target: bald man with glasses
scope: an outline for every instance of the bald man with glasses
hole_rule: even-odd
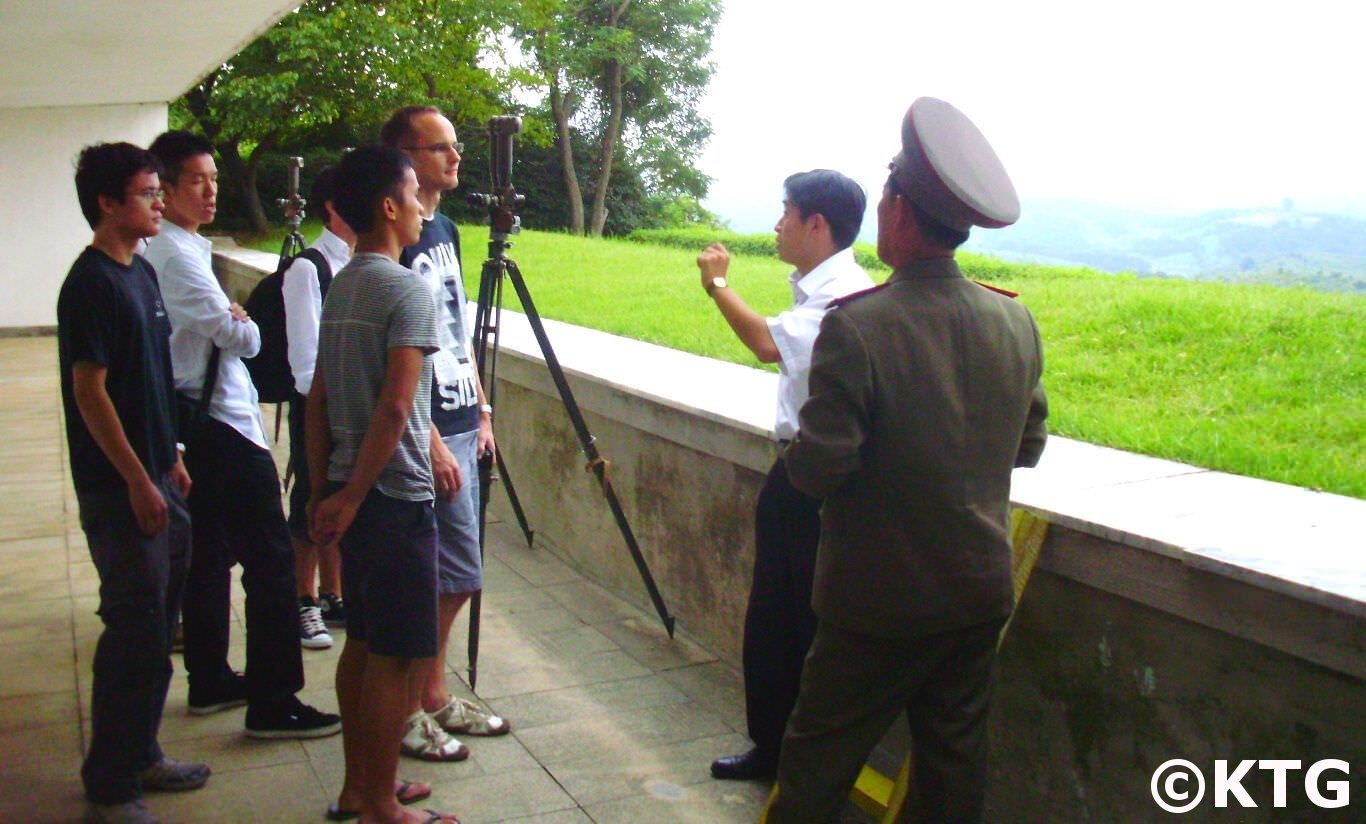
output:
[[[401,750],[409,756],[432,761],[458,761],[467,758],[470,750],[452,735],[497,736],[510,732],[509,722],[466,699],[452,695],[446,684],[446,650],[453,621],[471,596],[482,589],[482,560],[479,547],[479,458],[495,450],[491,406],[487,403],[474,361],[461,262],[460,236],[454,223],[439,211],[440,196],[458,186],[462,148],[451,121],[435,106],[411,106],[396,111],[380,130],[381,143],[402,150],[412,163],[418,179],[424,221],[418,241],[404,249],[399,261],[430,285],[436,305],[440,350],[433,355],[433,382],[429,392],[433,430],[431,449],[438,528],[438,654],[416,678]]]

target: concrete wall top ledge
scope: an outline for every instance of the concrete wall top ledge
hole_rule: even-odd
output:
[[[1171,558],[1189,566],[1359,617],[1366,617],[1366,541],[1362,537],[1366,501],[1229,474],[1054,436],[1037,468],[1014,473],[1013,501],[1074,530]],[[732,445],[749,456],[743,463],[765,470],[754,443],[771,439],[777,376],[769,373],[547,319],[547,334],[564,371],[626,398],[608,415],[641,414],[655,403],[730,431]],[[512,361],[541,362],[540,349],[523,315],[505,309],[498,351]],[[274,255],[221,251],[218,263],[230,265],[228,257],[261,271],[274,268]],[[661,436],[709,451],[716,450],[692,432],[659,432]],[[574,383],[580,404],[588,408],[588,396]],[[500,359],[499,378],[508,375]]]

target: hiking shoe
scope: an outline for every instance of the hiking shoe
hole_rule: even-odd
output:
[[[162,760],[141,771],[138,776],[144,792],[177,792],[197,789],[205,785],[211,773],[210,768],[204,764],[178,762],[168,757],[163,756]]]
[[[336,734],[342,729],[339,715],[321,712],[310,706],[303,704],[295,695],[281,701],[264,704],[254,704],[248,707],[245,723],[246,736],[262,739],[303,739],[324,737]]]
[[[418,710],[405,721],[405,730],[400,749],[402,754],[428,761],[445,762],[464,761],[470,754],[469,749],[456,739],[448,734],[425,712]]]
[[[329,627],[345,627],[346,621],[346,615],[344,603],[341,596],[327,592],[320,592],[320,600],[319,604],[324,624]]]
[[[447,732],[478,736],[500,736],[510,732],[510,725],[505,719],[487,712],[468,700],[450,695],[448,702],[442,707],[430,714],[433,720]]]
[[[85,824],[158,824],[158,820],[142,800],[138,799],[121,804],[112,804],[106,805],[92,803],[88,804],[84,819]]]
[[[329,649],[334,641],[327,631],[322,618],[320,607],[313,603],[311,599],[305,596],[300,599],[299,614],[300,638],[301,646],[307,649]]]
[[[245,705],[247,701],[247,684],[245,675],[234,672],[229,676],[215,681],[206,682],[191,678],[188,699],[188,712],[193,715],[206,715]]]

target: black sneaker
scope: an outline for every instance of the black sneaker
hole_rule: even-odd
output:
[[[324,624],[329,627],[344,627],[346,622],[346,614],[343,600],[341,596],[326,592],[320,592],[319,599],[319,604]]]
[[[321,616],[319,606],[307,596],[299,598],[299,609],[298,607],[301,646],[306,649],[326,649],[332,647],[333,639],[327,631]]]
[[[285,700],[269,704],[257,704],[249,706],[246,714],[245,729],[247,736],[262,739],[301,739],[327,737],[341,731],[341,721],[338,715],[321,712],[299,701],[297,697],[291,696]]]
[[[245,705],[247,701],[247,683],[244,674],[233,672],[230,676],[219,680],[206,682],[191,678],[188,699],[188,712],[193,715],[206,715]]]

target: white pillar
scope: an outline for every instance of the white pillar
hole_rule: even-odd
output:
[[[81,214],[74,187],[74,162],[82,147],[97,142],[129,141],[144,147],[167,127],[167,103],[0,109],[0,247],[3,257],[0,269],[0,332],[56,327],[56,295],[71,263],[91,238],[91,230]]]

